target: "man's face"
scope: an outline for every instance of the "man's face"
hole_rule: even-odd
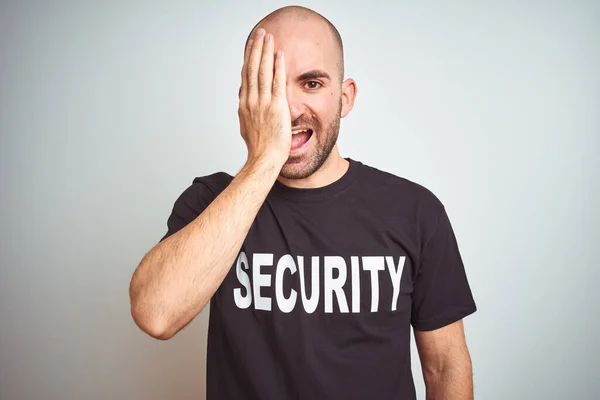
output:
[[[292,136],[292,147],[288,160],[279,174],[286,179],[304,179],[318,170],[328,158],[337,141],[339,130],[342,107],[340,68],[338,64],[338,51],[332,34],[327,25],[320,21],[309,18],[304,20],[286,19],[267,21],[260,25],[275,37],[275,51],[284,50],[285,56],[287,81],[286,91],[292,122],[292,132],[305,131]]]

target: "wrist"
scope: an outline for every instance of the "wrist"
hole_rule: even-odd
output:
[[[274,157],[264,155],[260,156],[249,157],[240,172],[241,175],[252,177],[256,177],[272,186],[279,175],[285,161],[281,161]]]
[[[275,152],[262,152],[264,153],[252,154],[249,153],[245,165],[247,168],[255,171],[259,171],[265,173],[276,173],[275,178],[278,176],[283,166],[287,160],[287,154],[283,154]]]

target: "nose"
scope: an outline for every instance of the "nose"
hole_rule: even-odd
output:
[[[289,107],[290,114],[292,123],[306,112],[306,108],[301,94],[296,92],[295,88],[291,85],[288,84],[286,88],[286,95]]]

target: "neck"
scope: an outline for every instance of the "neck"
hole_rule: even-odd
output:
[[[349,167],[349,162],[340,155],[337,145],[335,145],[329,156],[320,168],[312,175],[304,179],[287,179],[282,177],[278,177],[278,181],[287,186],[297,188],[316,188],[328,185],[340,179],[347,171]]]

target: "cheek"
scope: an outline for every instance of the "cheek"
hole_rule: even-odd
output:
[[[320,119],[322,123],[326,123],[330,121],[334,116],[338,110],[339,104],[338,97],[335,92],[331,91],[324,91],[317,94],[313,94],[308,98],[306,103],[315,115]]]

